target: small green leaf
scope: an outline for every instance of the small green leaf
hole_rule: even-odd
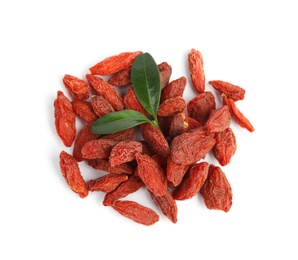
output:
[[[112,112],[101,117],[95,121],[92,125],[91,129],[92,133],[97,134],[106,134],[113,133],[133,127],[143,123],[151,123],[151,121],[145,116],[141,113],[133,110],[124,110],[120,111]]]
[[[132,66],[131,77],[133,87],[136,95],[139,101],[144,108],[149,114],[155,118],[157,118],[157,111],[160,103],[161,87],[160,72],[157,65],[152,56],[148,53],[144,53],[137,56],[134,61]]]

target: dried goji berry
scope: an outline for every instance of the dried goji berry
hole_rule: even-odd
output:
[[[54,109],[55,125],[56,131],[58,135],[63,142],[65,146],[70,147],[72,144],[75,138],[76,134],[76,130],[75,113],[74,113],[71,101],[66,97],[62,91],[57,91],[57,97],[54,102]]]
[[[135,134],[135,129],[133,128],[129,128],[115,133],[107,134],[101,137],[104,139],[111,139],[117,141],[134,140]]]
[[[246,129],[250,132],[254,132],[254,128],[250,121],[248,120],[238,108],[233,100],[228,98],[227,97],[225,94],[222,94],[224,104],[229,106],[230,112],[233,119],[242,127]]]
[[[124,108],[124,104],[122,99],[118,92],[114,89],[112,85],[105,81],[103,79],[93,75],[87,74],[86,77],[89,83],[96,93],[102,96],[112,105],[115,110],[121,110]]]
[[[220,93],[224,93],[227,97],[235,101],[239,100],[243,100],[245,95],[245,90],[242,88],[236,85],[231,84],[231,83],[219,80],[212,80],[214,81],[209,81],[209,84],[213,86],[213,88],[220,92]]]
[[[191,165],[186,165],[174,163],[170,156],[168,156],[167,161],[166,173],[168,181],[174,186],[174,187],[179,185],[181,182],[184,176],[188,170],[190,166]]]
[[[111,85],[120,87],[125,86],[131,84],[131,66],[130,68],[122,70],[122,71],[117,72],[110,77],[108,81]]]
[[[214,156],[220,164],[220,165],[224,166],[230,163],[230,161],[232,157],[235,153],[237,148],[235,135],[234,134],[231,128],[230,127],[225,130],[220,132],[215,133],[215,138],[216,142],[213,148],[213,152]]]
[[[149,123],[145,123],[140,125],[140,130],[142,135],[144,139],[148,144],[152,151],[164,157],[168,157],[167,156],[170,152],[170,148],[168,143],[161,131],[151,124]]]
[[[153,194],[153,193],[149,191],[151,197],[155,204],[160,208],[163,213],[168,219],[174,223],[178,222],[177,221],[177,218],[178,210],[176,202],[171,193],[168,190],[167,193],[165,195],[161,196],[157,196]]]
[[[114,204],[118,199],[123,198],[130,194],[135,192],[145,185],[144,184],[138,176],[132,175],[130,176],[129,176],[127,180],[120,183],[120,185],[114,190],[110,192],[106,193],[106,194],[103,201],[103,205],[108,206],[110,206]]]
[[[201,128],[202,126],[198,121],[192,118],[187,115],[185,115],[187,124],[188,126],[188,130],[192,130],[194,129]]]
[[[93,74],[102,75],[106,75],[113,74],[119,71],[129,68],[132,64],[137,55],[141,54],[143,52],[141,51],[138,51],[134,52],[125,52],[115,55],[109,57],[101,61],[89,69],[92,75]]]
[[[83,158],[86,159],[92,159],[109,158],[111,150],[112,150],[113,146],[114,146],[119,142],[111,139],[104,139],[100,138],[102,139],[93,140],[86,142],[84,146],[83,146],[81,150]]]
[[[81,79],[71,75],[65,74],[63,78],[63,82],[65,87],[69,92],[74,99],[88,99],[90,94],[90,88],[89,84],[85,81]]]
[[[158,121],[159,127],[161,131],[164,136],[164,137],[168,137],[169,136],[170,124],[173,116],[169,116],[165,117],[161,116],[158,116]]]
[[[160,101],[161,103],[167,99],[175,97],[180,96],[182,97],[187,83],[186,77],[183,76],[179,78],[174,80],[167,84],[165,88],[162,90],[161,97]]]
[[[170,116],[178,113],[183,112],[186,107],[186,102],[183,97],[178,96],[176,97],[175,97],[167,99],[162,103],[160,105],[157,113],[158,113],[159,116]]]
[[[159,215],[154,211],[153,210],[138,203],[133,201],[127,201],[129,200],[120,201],[120,200],[115,202],[112,206],[114,209],[122,215],[140,224],[146,225],[147,226],[155,224],[159,219]]]
[[[124,103],[127,109],[129,109],[137,111],[147,116],[147,112],[146,111],[142,106],[137,98],[137,97],[132,86],[130,85],[129,85],[126,93],[124,96],[123,101],[124,99]]]
[[[128,176],[124,174],[120,174],[108,173],[96,179],[93,179],[88,182],[88,190],[91,191],[95,191],[110,192],[116,188],[120,183],[127,180],[128,178]]]
[[[203,66],[203,58],[201,52],[195,49],[191,49],[188,55],[188,62],[190,75],[193,86],[195,90],[199,93],[203,93],[205,90],[205,74]]]
[[[158,154],[151,154],[153,155],[147,154],[148,155],[159,165],[165,170],[166,168],[165,169],[166,165],[167,161],[166,160],[168,159]]]
[[[81,150],[82,148],[88,141],[95,140],[99,137],[99,134],[93,134],[91,131],[92,122],[83,126],[83,127],[79,132],[76,138],[74,143],[73,154],[74,158],[79,162],[83,161],[82,153]]]
[[[208,175],[209,164],[206,162],[202,162],[192,166],[188,172],[187,172],[179,186],[173,191],[173,198],[177,200],[184,200],[189,199],[195,196],[199,191],[204,184],[206,179]]]
[[[94,111],[98,117],[100,117],[106,114],[113,112],[114,110],[113,106],[109,103],[107,99],[102,96],[98,95],[93,95],[91,98],[91,103]]]
[[[146,141],[145,140],[141,140],[138,142],[141,142],[142,146],[142,153],[145,154],[149,155],[150,156],[156,155],[156,157],[162,157],[162,156],[155,154],[154,151],[152,151],[150,147]]]
[[[132,174],[134,170],[132,166],[126,163],[118,165],[114,167],[110,166],[108,160],[104,159],[91,159],[93,160],[88,160],[88,165],[97,170],[99,170],[111,173],[120,174],[122,173],[127,174]]]
[[[203,129],[199,129],[191,132],[184,133],[174,138],[171,145],[171,152],[170,156],[173,161],[178,164],[188,165],[193,164],[205,157],[207,153],[211,150],[215,143],[214,134],[207,131]]]
[[[223,131],[229,127],[231,123],[231,115],[229,111],[229,107],[225,105],[211,112],[210,116],[205,125],[206,129],[211,132],[218,132]]]
[[[145,154],[136,154],[136,158],[138,166],[138,175],[144,183],[146,185],[147,189],[154,193],[157,196],[162,196],[166,194],[167,190],[167,180],[164,172],[160,165],[154,160],[149,156]]]
[[[167,62],[163,62],[159,64],[158,63],[158,68],[160,72],[161,88],[162,90],[169,82],[170,78],[172,74],[172,68]]]
[[[200,94],[188,102],[187,107],[188,115],[192,118],[196,120],[203,126],[208,119],[211,111],[215,109],[216,108],[216,104],[214,95],[210,91],[206,91],[206,92]]]
[[[224,210],[222,211],[228,212],[232,205],[232,190],[230,184],[227,179],[226,176],[219,166],[209,165],[209,171],[208,176],[203,186],[200,190],[200,192],[203,196],[206,207],[209,209]]]
[[[94,111],[92,106],[90,102],[85,100],[76,99],[72,101],[73,111],[74,109],[75,114],[85,122],[87,123],[94,122],[98,117]]]
[[[169,123],[169,130],[168,135],[172,138],[185,132],[189,129],[189,125],[187,121],[188,121],[186,117],[185,113],[182,112],[171,117],[171,119]]]
[[[60,169],[63,176],[65,180],[71,189],[72,190],[76,193],[82,198],[86,197],[88,194],[88,190],[85,182],[81,174],[78,163],[73,156],[64,151],[61,151],[60,156]]]
[[[143,146],[141,142],[132,140],[130,141],[122,141],[116,144],[112,149],[109,158],[109,162],[112,167],[116,166],[117,165],[135,160],[135,155],[138,153],[142,153],[143,151]]]

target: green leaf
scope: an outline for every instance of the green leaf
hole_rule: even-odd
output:
[[[144,53],[137,56],[134,61],[132,66],[131,77],[133,87],[136,95],[139,101],[146,111],[156,119],[157,117],[157,111],[160,103],[161,87],[160,72],[157,65],[152,56],[148,53]]]
[[[141,113],[134,110],[124,110],[120,111],[112,112],[101,117],[95,121],[92,125],[91,129],[92,133],[97,134],[106,134],[113,133],[133,127],[143,123],[151,123],[151,121],[145,116]]]

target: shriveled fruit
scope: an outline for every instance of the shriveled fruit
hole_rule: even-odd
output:
[[[72,103],[73,109],[76,115],[80,118],[86,123],[94,122],[98,117],[96,113],[94,111],[92,105],[89,101],[77,99],[76,99],[72,101]]]
[[[188,55],[188,59],[189,71],[192,83],[195,90],[199,93],[203,93],[205,90],[205,74],[203,64],[203,58],[201,52],[200,52],[197,50],[192,48],[189,53]]]
[[[138,176],[132,175],[130,176],[129,176],[127,180],[120,183],[120,185],[114,190],[110,192],[106,193],[106,194],[103,201],[103,205],[107,206],[111,206],[112,205],[118,200],[125,197],[130,194],[135,192],[145,185],[144,184]]]
[[[178,208],[175,200],[169,190],[165,195],[161,196],[157,196],[153,194],[153,193],[149,191],[151,197],[155,204],[160,208],[163,213],[168,219],[174,223],[178,222],[177,221]]]
[[[209,171],[208,176],[203,186],[200,191],[204,199],[205,204],[208,209],[222,210],[228,212],[232,205],[232,190],[230,184],[227,179],[226,176],[219,166],[209,165]]]
[[[94,159],[88,160],[88,165],[97,170],[99,170],[111,173],[120,174],[122,173],[127,174],[133,174],[134,168],[130,165],[126,163],[125,163],[112,167],[108,161],[108,159],[104,159],[102,158],[100,159]]]
[[[161,103],[167,99],[172,98],[179,96],[181,96],[182,98],[187,82],[186,77],[183,76],[179,78],[172,81],[168,83],[164,89],[162,90],[161,97]]]
[[[182,112],[171,117],[169,124],[169,128],[168,135],[172,138],[173,138],[187,131],[189,128],[188,120],[184,112]]]
[[[78,163],[73,156],[64,151],[61,151],[60,156],[60,169],[63,176],[69,187],[82,198],[86,197],[88,194],[88,190],[85,182],[81,174]]]
[[[132,86],[130,84],[127,91],[127,92],[123,98],[126,109],[129,109],[137,111],[145,115],[146,117],[147,113],[145,109],[144,109],[137,98],[137,97]]]
[[[99,118],[100,117],[106,114],[113,112],[114,110],[113,106],[109,103],[107,99],[102,96],[98,95],[93,95],[91,98],[91,102],[93,110],[96,114]]]
[[[76,134],[76,120],[71,101],[66,97],[62,91],[57,91],[57,97],[54,102],[54,111],[55,125],[56,131],[58,135],[64,144],[65,146],[70,147],[72,144],[75,138]]]
[[[130,128],[118,132],[109,134],[102,136],[103,139],[111,139],[116,141],[133,140],[134,140],[135,134],[135,130],[134,128]]]
[[[63,82],[65,87],[74,99],[83,99],[85,100],[89,98],[90,92],[90,88],[89,84],[85,81],[81,79],[71,75],[67,74],[65,74],[63,78]]]
[[[205,125],[206,129],[211,132],[218,132],[223,131],[229,127],[231,123],[231,115],[228,106],[225,105],[211,112],[210,116]]]
[[[106,75],[113,74],[122,70],[129,68],[132,64],[137,55],[141,54],[143,52],[141,51],[137,51],[135,52],[125,52],[115,55],[109,57],[99,62],[93,66],[89,69],[91,73],[91,74],[102,75]]]
[[[185,115],[186,121],[188,126],[188,130],[192,130],[197,129],[202,127],[202,125],[196,120],[192,118],[187,115]]]
[[[84,159],[94,159],[109,158],[111,149],[119,142],[111,139],[96,139],[98,140],[93,140],[89,141],[81,148],[82,156]]]
[[[209,84],[213,86],[213,88],[220,92],[222,94],[224,93],[227,97],[235,101],[239,100],[243,100],[245,95],[245,90],[242,88],[236,85],[232,84],[231,83],[219,80],[212,80],[214,81],[209,81]]]
[[[122,99],[117,91],[109,83],[98,77],[87,73],[86,77],[88,81],[91,86],[96,92],[98,94],[102,96],[112,105],[115,110],[121,110],[124,108],[124,104]]]
[[[236,138],[231,128],[230,127],[225,130],[220,132],[215,133],[215,138],[216,142],[213,148],[213,154],[214,156],[220,164],[220,165],[224,166],[230,163],[230,161],[232,157],[235,153],[237,148],[236,139]]]
[[[142,181],[143,181],[147,188],[149,190],[157,196],[162,196],[166,194],[167,190],[167,180],[164,172],[160,165],[154,160],[149,156],[145,154],[136,154],[136,158],[138,166],[138,174]]]
[[[96,179],[93,179],[88,182],[88,190],[91,191],[97,191],[108,192],[112,191],[122,182],[127,180],[128,178],[128,176],[124,174],[120,174],[108,173]]]
[[[116,86],[120,87],[125,86],[131,84],[131,67],[127,68],[129,69],[125,69],[115,73],[109,78],[108,83],[114,86]]]
[[[174,186],[178,186],[181,182],[184,176],[188,170],[190,166],[191,165],[187,165],[179,164],[175,163],[171,158],[171,156],[168,156],[167,160],[166,171],[167,178],[170,183]]]
[[[204,125],[206,121],[207,121],[212,110],[216,109],[216,104],[214,95],[209,90],[198,95],[189,101],[187,105],[187,111],[189,116],[197,121],[202,125]]]
[[[140,224],[147,226],[153,225],[155,223],[159,220],[159,216],[155,211],[136,202],[127,200],[121,201],[120,200],[115,202],[112,206],[114,209],[122,215]]]
[[[161,116],[169,116],[174,115],[178,113],[183,112],[186,107],[186,102],[183,97],[177,96],[179,97],[175,97],[167,99],[162,103],[160,105],[158,111],[158,115]]]
[[[148,123],[147,123],[140,125],[140,130],[142,135],[144,139],[148,144],[151,149],[156,153],[166,158],[169,153],[170,153],[170,149],[169,144],[165,138],[161,131],[154,126]]]
[[[83,161],[84,159],[82,155],[82,151],[81,150],[84,145],[85,145],[88,141],[95,140],[100,136],[97,134],[93,134],[91,131],[92,122],[84,126],[83,127],[79,132],[76,138],[74,143],[73,154],[74,158],[79,162]]]
[[[199,191],[204,184],[206,179],[208,175],[209,164],[206,162],[202,162],[192,166],[189,171],[184,177],[181,183],[173,192],[173,198],[177,200],[184,200],[189,199],[195,196]]]
[[[172,74],[172,68],[167,62],[163,62],[159,64],[158,63],[158,68],[160,72],[161,84],[161,89],[163,89],[169,82],[170,78]]]
[[[224,104],[228,105],[229,107],[232,118],[242,127],[246,129],[250,132],[254,132],[254,128],[253,126],[247,117],[244,116],[244,115],[238,108],[233,100],[228,98],[225,94],[222,94]]]
[[[110,165],[113,167],[117,165],[135,160],[135,157],[137,153],[142,153],[143,151],[143,146],[141,142],[139,141],[130,140],[126,141],[122,141],[116,144],[112,149],[109,158]]]
[[[207,153],[211,150],[215,143],[214,134],[209,132],[204,129],[199,129],[191,132],[184,133],[174,138],[171,145],[171,152],[170,156],[173,161],[178,164],[187,165],[193,164],[205,157]]]

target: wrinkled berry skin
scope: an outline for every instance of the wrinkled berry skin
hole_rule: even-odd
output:
[[[129,68],[132,64],[137,55],[141,54],[143,52],[141,51],[137,51],[135,52],[123,52],[116,55],[111,56],[99,62],[93,66],[89,69],[92,75],[108,75],[113,74],[125,69]]]
[[[138,174],[141,179],[144,183],[149,191],[151,191],[154,195],[158,196],[162,196],[166,194],[167,192],[167,180],[164,172],[160,165],[153,159],[149,156],[145,154],[136,154],[136,158],[138,166]]]
[[[85,198],[88,194],[88,190],[85,182],[82,176],[79,168],[78,163],[75,158],[71,155],[64,151],[63,150],[60,154],[60,169],[63,176],[69,187],[82,198]]]
[[[170,156],[173,161],[178,164],[187,165],[193,164],[205,157],[207,153],[211,150],[215,143],[214,134],[209,132],[204,129],[199,129],[191,132],[184,133],[174,138],[171,145],[171,152]]]
[[[174,190],[173,195],[174,199],[179,200],[184,200],[189,199],[195,196],[199,191],[204,184],[206,179],[208,175],[209,164],[206,162],[202,162],[192,166],[189,171],[185,176],[183,180],[179,186]]]
[[[192,48],[189,53],[188,55],[188,59],[189,71],[193,87],[199,93],[203,93],[205,90],[205,74],[203,66],[203,58],[201,52],[200,52],[197,50]]]
[[[170,153],[170,148],[168,143],[161,131],[156,127],[149,123],[145,123],[141,125],[140,126],[140,130],[142,135],[144,139],[148,144],[152,151],[164,157],[167,157]]]
[[[235,153],[237,149],[236,137],[235,136],[231,128],[230,127],[225,130],[221,132],[219,132],[215,134],[215,138],[216,142],[213,148],[213,154],[214,156],[220,164],[222,166],[224,166],[230,163],[232,157]]]
[[[55,125],[56,131],[58,135],[64,144],[65,146],[70,147],[72,144],[76,136],[76,115],[73,109],[71,101],[66,97],[62,91],[57,91],[57,97],[54,102],[54,111]]]
[[[213,86],[214,90],[215,89],[222,94],[224,94],[229,98],[235,101],[242,100],[244,99],[245,94],[245,90],[242,88],[236,85],[231,84],[231,83],[219,80],[212,80],[214,81],[209,81],[209,84]]]
[[[232,205],[232,190],[230,184],[221,168],[210,164],[208,176],[203,186],[200,191],[204,199],[205,204],[208,209],[222,210],[223,211],[228,212]]]
[[[111,206],[122,215],[140,224],[147,226],[153,225],[155,223],[159,220],[159,216],[155,211],[136,202],[132,201],[125,200],[121,201],[120,200],[115,202],[116,203]]]
[[[85,81],[81,79],[71,75],[65,74],[63,78],[63,82],[65,87],[74,99],[83,99],[85,100],[89,98],[90,92],[90,88],[89,84]]]

